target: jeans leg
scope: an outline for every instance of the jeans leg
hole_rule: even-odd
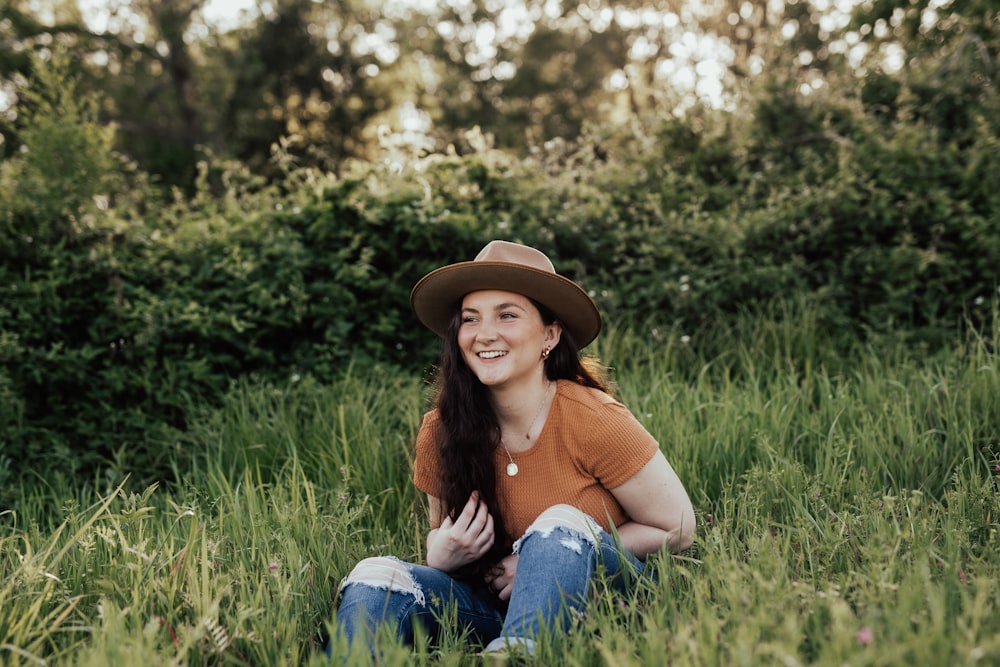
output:
[[[499,634],[503,617],[498,602],[485,586],[476,586],[454,580],[444,572],[430,567],[403,562],[391,557],[378,557],[362,560],[341,584],[341,601],[337,614],[337,631],[343,634],[350,646],[357,641],[365,641],[374,652],[377,629],[384,626],[403,643],[412,644],[414,637],[414,624],[419,623],[432,637],[438,633],[440,620],[444,614],[449,614],[448,622],[462,629],[467,629],[481,641],[487,641]]]
[[[543,628],[568,630],[574,613],[583,609],[591,582],[599,565],[623,589],[641,573],[644,566],[636,557],[616,547],[611,536],[585,514],[569,506],[556,506],[542,513],[515,546],[519,558],[508,611],[500,637],[487,646],[488,651],[510,644],[520,645],[531,651],[531,639]]]

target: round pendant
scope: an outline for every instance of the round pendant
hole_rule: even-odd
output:
[[[506,465],[506,474],[511,477],[515,476],[518,472],[518,468],[517,463],[511,462]]]

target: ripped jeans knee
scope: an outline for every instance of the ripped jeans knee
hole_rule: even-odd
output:
[[[426,606],[424,591],[412,574],[411,565],[390,557],[372,557],[360,561],[340,585],[340,601],[337,618],[339,629],[346,637],[350,645],[360,637],[373,651],[379,627],[386,626],[392,634],[407,642],[412,641],[413,633],[413,621],[422,613]]]
[[[411,570],[411,566],[393,557],[370,557],[359,562],[341,584],[340,589],[342,595],[348,587],[354,585],[359,585],[378,590],[412,595],[417,605],[424,606],[425,600],[422,588],[414,578]]]
[[[533,637],[543,628],[560,628],[566,631],[583,610],[598,569],[618,588],[635,579],[644,570],[644,564],[632,554],[619,547],[609,533],[601,528],[592,517],[571,505],[555,505],[542,512],[513,546],[519,561],[510,599],[510,603],[501,638],[507,642]]]
[[[559,504],[550,507],[542,512],[530,525],[523,536],[514,543],[512,552],[519,554],[522,545],[525,540],[536,534],[544,538],[549,538],[556,529],[560,529],[562,545],[582,555],[585,545],[592,549],[600,543],[602,530],[595,520],[585,513],[573,506],[564,504]]]
[[[370,557],[359,562],[340,584],[340,602],[337,612],[337,631],[345,637],[349,646],[359,640],[374,650],[379,628],[383,627],[405,644],[413,643],[415,626],[419,625],[432,638],[439,632],[441,618],[446,618],[460,628],[467,628],[473,636],[489,638],[499,634],[503,618],[499,602],[484,584],[478,586],[454,579],[446,573],[425,565],[404,562],[393,557]]]

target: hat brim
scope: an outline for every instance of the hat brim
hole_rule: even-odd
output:
[[[574,282],[557,274],[523,265],[492,261],[468,261],[442,267],[424,276],[414,287],[411,293],[411,306],[419,321],[436,334],[443,338],[460,299],[470,292],[481,290],[500,290],[518,293],[530,298],[550,309],[581,349],[596,338],[601,328],[601,316],[592,299]]]

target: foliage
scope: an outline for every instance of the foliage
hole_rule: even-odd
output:
[[[84,91],[99,97],[102,121],[117,128],[117,147],[168,186],[192,187],[200,146],[228,159],[237,159],[268,178],[281,178],[269,161],[273,146],[286,139],[300,164],[339,172],[347,158],[372,159],[391,131],[398,131],[413,150],[464,148],[463,132],[478,126],[496,138],[498,147],[522,155],[550,140],[578,141],[588,126],[628,126],[637,113],[665,118],[697,111],[703,104],[731,110],[742,106],[745,95],[773,72],[782,71],[789,91],[814,90],[837,84],[837,76],[864,77],[889,71],[929,77],[921,92],[930,102],[941,85],[964,89],[965,104],[927,104],[928,111],[957,118],[980,110],[977,92],[992,89],[999,45],[996,7],[990,1],[882,0],[861,3],[799,2],[751,3],[735,0],[687,5],[670,0],[593,0],[585,3],[519,2],[389,3],[364,0],[324,3],[301,0],[273,0],[220,23],[207,16],[213,4],[197,0],[105,0],[98,8],[71,0],[0,2],[0,134],[0,152],[10,156],[20,145],[16,119],[20,93],[36,77],[31,58],[67,52]]]
[[[24,114],[23,137],[27,142],[18,155],[0,164],[0,364],[0,460],[0,475],[15,461],[27,472],[35,466],[54,477],[87,468],[123,444],[106,436],[129,423],[137,433],[156,427],[160,420],[150,420],[115,399],[126,383],[114,358],[116,343],[104,336],[100,326],[116,297],[115,250],[129,230],[124,216],[135,216],[145,206],[154,207],[157,200],[141,175],[112,150],[112,134],[97,122],[91,100],[76,97],[74,85],[58,67],[40,74],[38,88],[30,91],[31,109]]]
[[[295,166],[295,156],[280,149],[273,160],[282,180],[265,179],[240,164],[203,154],[193,196],[162,202],[141,176],[112,150],[110,134],[95,120],[93,107],[57,69],[39,80],[32,112],[21,119],[25,150],[2,164],[0,322],[1,455],[27,473],[46,462],[71,475],[143,469],[151,482],[168,474],[167,463],[182,441],[192,405],[217,400],[232,383],[250,375],[281,384],[296,376],[331,381],[354,365],[387,364],[423,373],[434,360],[436,341],[408,313],[408,290],[422,274],[447,262],[471,258],[491,237],[523,241],[547,251],[559,270],[592,292],[609,322],[649,322],[694,336],[726,325],[739,313],[782,298],[823,304],[816,318],[837,337],[892,332],[933,349],[947,343],[956,325],[987,326],[1000,280],[998,117],[975,109],[996,106],[996,98],[985,90],[961,121],[931,114],[933,103],[968,91],[942,86],[933,100],[913,93],[910,81],[887,78],[807,96],[790,89],[780,71],[753,93],[753,114],[702,110],[677,119],[637,118],[628,131],[592,127],[580,143],[553,142],[523,159],[496,148],[478,131],[462,137],[470,153],[419,156],[387,151],[382,162],[357,162],[337,176]]]
[[[671,329],[654,338],[646,328],[610,327],[594,351],[615,368],[620,395],[659,442],[693,497],[699,522],[695,548],[676,557],[656,556],[661,576],[623,597],[598,584],[587,611],[569,636],[545,635],[539,643],[539,664],[817,664],[885,665],[994,663],[1000,658],[1000,613],[997,607],[1000,444],[997,439],[1000,329],[954,336],[954,344],[930,356],[890,338],[836,349],[809,304],[777,303],[774,310],[740,316],[730,327],[687,340]],[[407,372],[357,369],[338,383],[242,383],[216,408],[204,405],[191,429],[183,483],[144,487],[129,479],[77,487],[36,482],[18,489],[18,509],[0,515],[0,652],[4,664],[225,664],[329,664],[323,652],[335,613],[337,583],[361,557],[383,553],[420,560],[426,524],[424,501],[410,483],[410,443],[426,399],[425,387]],[[433,645],[424,637],[413,650],[387,642],[380,665],[477,664],[476,650],[455,631]],[[370,657],[343,655],[350,664],[371,664]]]

